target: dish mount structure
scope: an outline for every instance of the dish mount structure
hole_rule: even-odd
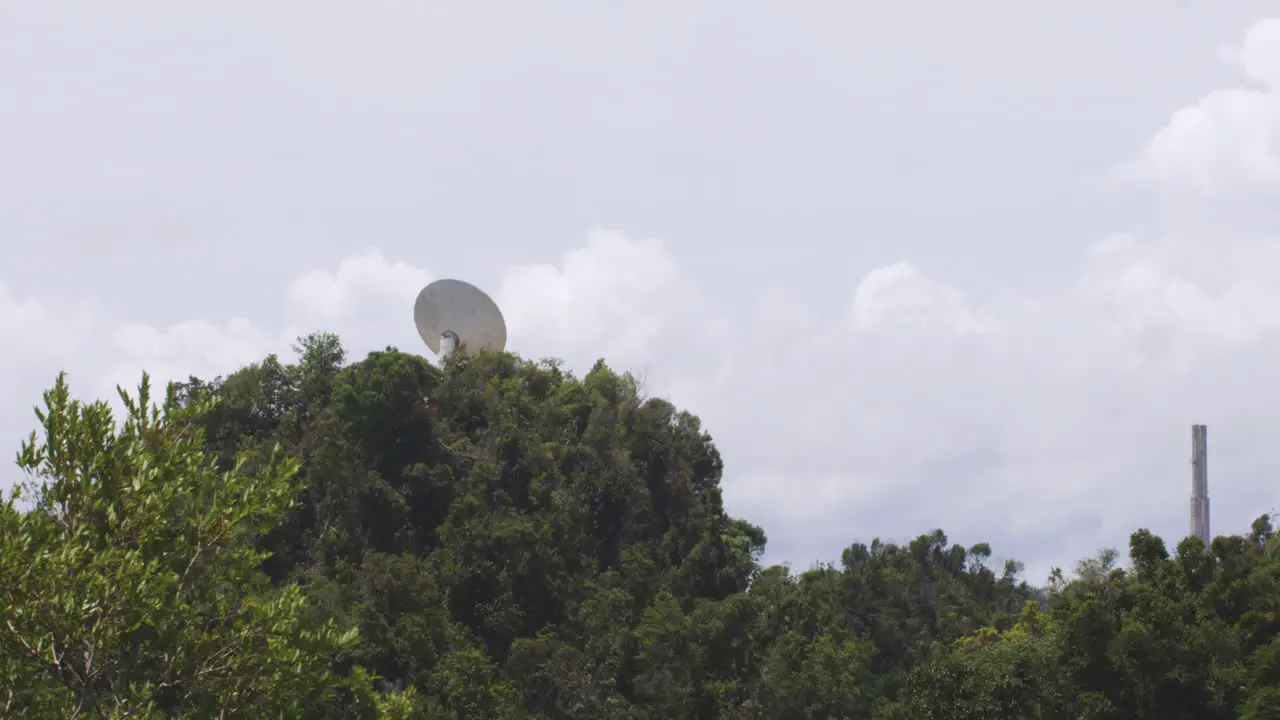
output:
[[[472,284],[453,279],[442,279],[430,283],[419,292],[414,307],[414,321],[419,334],[429,349],[442,360],[460,348],[466,351],[505,350],[507,336],[506,324],[500,309],[488,295]]]

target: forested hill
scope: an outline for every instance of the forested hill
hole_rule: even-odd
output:
[[[1131,536],[1130,569],[1117,569],[1114,553],[1085,560],[1070,580],[1057,576],[1043,595],[1019,580],[1017,564],[988,568],[989,546],[953,546],[939,529],[904,545],[854,544],[833,564],[800,573],[757,564],[766,543],[762,529],[725,513],[721,496],[723,460],[698,420],[600,363],[580,380],[555,365],[504,354],[455,355],[440,368],[392,348],[348,365],[338,338],[320,333],[301,340],[296,364],[272,356],[221,379],[176,383],[152,410],[145,382],[120,427],[104,405],[76,404],[62,379],[47,393],[39,430],[18,456],[33,478],[24,501],[0,508],[0,717],[258,717],[633,719],[1177,719],[1280,718],[1280,543],[1265,515],[1244,536],[1218,537],[1210,549],[1189,538],[1173,551],[1144,530]]]

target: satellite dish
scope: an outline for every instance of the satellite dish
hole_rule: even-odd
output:
[[[431,282],[419,294],[414,305],[414,319],[418,332],[430,350],[443,358],[460,345],[471,351],[488,350],[503,351],[506,343],[506,325],[500,309],[490,297],[474,285],[454,279],[444,279]]]

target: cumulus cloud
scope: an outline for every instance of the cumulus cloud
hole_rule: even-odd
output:
[[[1229,51],[1231,55],[1251,78],[1261,83],[1265,83],[1273,90],[1280,90],[1280,19],[1265,19],[1253,25],[1248,31],[1240,48]]]
[[[912,327],[920,330],[952,334],[991,331],[990,322],[971,311],[962,293],[955,288],[932,281],[905,261],[869,272],[859,284],[853,299],[851,318],[854,329],[866,331],[884,327]]]
[[[779,287],[762,294],[751,316],[737,320],[709,300],[660,241],[596,230],[557,263],[510,268],[494,291],[511,323],[511,347],[525,355],[563,357],[580,371],[601,355],[622,369],[650,367],[651,389],[701,413],[727,455],[726,493],[733,510],[764,524],[775,541],[774,558],[805,564],[850,542],[943,526],[962,539],[988,539],[1029,550],[1036,570],[1122,538],[1125,531],[1158,519],[1176,533],[1185,517],[1184,434],[1191,421],[1221,421],[1237,446],[1262,435],[1248,420],[1266,417],[1251,401],[1262,387],[1280,389],[1277,373],[1255,374],[1276,344],[1275,297],[1247,283],[1213,292],[1162,267],[1160,240],[1104,239],[1090,251],[1084,275],[1074,284],[1000,304],[976,307],[961,290],[901,262],[870,270],[854,285],[844,310],[825,316]],[[185,322],[164,329],[131,322],[109,329],[108,351],[95,355],[93,385],[99,392],[147,367],[161,379],[220,374],[286,347],[298,322],[326,317],[358,355],[391,342],[378,328],[410,338],[408,311],[414,292],[434,273],[369,252],[347,259],[333,271],[309,270],[282,294],[295,323],[274,332],[241,319]],[[36,300],[4,296],[5,341],[40,343],[57,351],[37,364],[48,375],[82,349],[50,342],[57,327],[74,327],[75,313],[58,314]],[[1224,477],[1214,509],[1239,524],[1252,508],[1245,478]],[[6,411],[4,431],[13,438],[25,414]],[[1205,382],[1198,373],[1213,373],[1223,381]],[[1080,536],[1081,522],[1096,529]]]
[[[1202,191],[1230,191],[1236,182],[1274,182],[1280,175],[1280,99],[1272,90],[1228,89],[1212,92],[1195,105],[1180,109],[1171,118],[1168,125],[1155,136],[1146,147],[1144,158],[1150,174],[1159,182],[1182,183]]]
[[[1122,545],[1128,532],[1143,525],[1175,539],[1187,530],[1189,424],[1208,423],[1216,530],[1236,531],[1275,501],[1268,488],[1280,464],[1268,455],[1272,422],[1269,398],[1280,391],[1280,284],[1280,237],[1236,230],[1220,204],[1207,203],[1193,226],[1163,218],[1147,232],[1098,238],[1080,257],[1080,273],[1070,281],[996,301],[904,259],[860,272],[837,307],[807,304],[802,287],[760,287],[746,303],[716,296],[661,240],[596,229],[562,258],[504,269],[492,291],[507,316],[511,349],[530,357],[559,356],[580,372],[600,356],[645,378],[649,389],[699,413],[726,453],[726,498],[732,510],[764,525],[772,540],[770,559],[805,565],[816,558],[833,559],[849,541],[896,538],[940,526],[964,543],[985,540],[1017,552],[1038,582],[1050,564],[1065,564],[1104,545]],[[75,367],[95,390],[132,379],[144,367],[164,377],[219,374],[288,346],[294,336],[319,326],[341,333],[354,355],[390,344],[417,349],[409,311],[414,293],[439,271],[370,249],[329,268],[308,269],[280,294],[289,319],[282,328],[264,328],[241,318],[200,320],[159,328],[137,323],[110,325],[87,304],[16,296],[0,284],[0,345],[32,349],[5,357],[7,389],[23,400],[0,415],[0,433],[13,439],[30,426],[29,403],[58,367]],[[1255,25],[1234,56],[1258,88],[1216,91],[1173,114],[1139,154],[1144,180],[1194,195],[1269,192],[1280,188],[1280,20]]]
[[[406,298],[413,298],[432,277],[427,271],[404,262],[387,260],[377,248],[371,248],[363,253],[342,259],[335,273],[314,269],[302,275],[289,288],[288,298],[291,310],[299,316],[322,321],[347,320],[358,315],[370,315],[380,310],[401,309]]]
[[[1261,184],[1269,187],[1280,180],[1280,19],[1267,19],[1257,23],[1247,32],[1242,45],[1222,51],[1225,58],[1242,69],[1247,77],[1261,87],[1227,88],[1210,92],[1194,104],[1178,109],[1146,145],[1139,162],[1127,169],[1135,176],[1163,185],[1209,194],[1239,192]]]
[[[680,387],[686,380],[708,381],[726,358],[724,344],[729,325],[722,308],[716,308],[704,297],[699,283],[682,272],[660,238],[632,238],[622,232],[600,229],[590,231],[583,246],[566,254],[558,263],[515,267],[504,273],[495,295],[508,321],[510,346],[532,357],[553,356],[567,361],[571,367],[585,368],[602,357],[619,369],[631,369],[648,382],[657,382],[665,388]]]
[[[592,338],[599,353],[610,356],[624,355],[641,361],[664,331],[663,324],[682,303],[688,287],[659,239],[632,240],[622,233],[598,230],[590,233],[585,246],[567,254],[559,266],[550,264],[512,268],[504,274],[498,300],[506,310],[513,342],[533,348],[546,347],[548,351],[572,338]]]

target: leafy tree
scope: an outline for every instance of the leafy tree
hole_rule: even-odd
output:
[[[1126,567],[1111,549],[1079,562],[1072,577],[1055,569],[1046,588],[1028,587],[1015,560],[993,569],[987,543],[961,546],[936,529],[904,543],[852,543],[838,561],[801,572],[759,565],[767,541],[763,529],[726,513],[720,492],[726,465],[698,418],[642,391],[635,379],[600,362],[579,378],[552,361],[532,362],[507,353],[455,353],[438,367],[389,347],[350,364],[338,337],[321,332],[298,340],[295,362],[272,356],[224,377],[175,385],[161,409],[128,399],[128,421],[117,429],[104,405],[75,404],[58,381],[41,416],[44,441],[32,438],[22,453],[35,510],[0,504],[0,613],[12,628],[0,628],[0,681],[17,689],[9,708],[34,717],[85,714],[111,717],[129,702],[153,714],[201,717],[224,707],[243,716],[580,720],[1031,719],[1248,720],[1280,717],[1280,538],[1264,515],[1241,536],[1182,540],[1173,550],[1145,529],[1132,534]],[[200,673],[210,656],[224,672]]]
[[[355,639],[331,623],[310,626],[304,621],[306,598],[297,586],[270,587],[258,568],[264,557],[251,543],[293,503],[295,462],[276,452],[265,453],[250,470],[242,464],[219,473],[193,418],[212,409],[202,397],[181,408],[173,393],[160,405],[152,405],[149,381],[145,375],[136,396],[120,393],[127,415],[119,428],[107,404],[75,401],[61,375],[37,412],[43,430],[22,446],[18,464],[33,477],[24,487],[35,510],[18,512],[16,492],[0,512],[0,677],[13,694],[6,699],[8,713],[33,717],[267,716],[296,715],[333,692],[337,683],[327,666],[328,657]]]

